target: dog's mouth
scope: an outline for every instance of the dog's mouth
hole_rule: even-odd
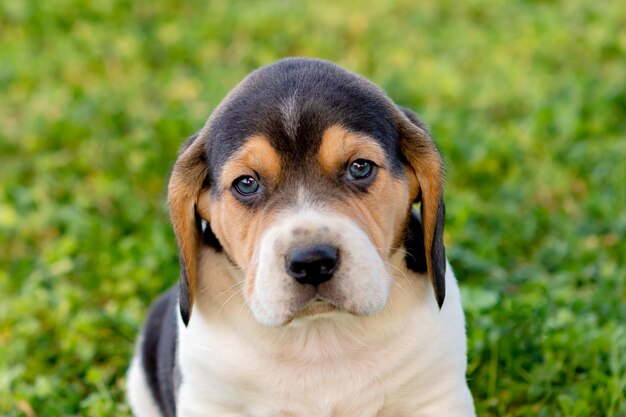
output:
[[[332,313],[336,312],[341,311],[341,308],[330,302],[321,299],[316,297],[302,308],[295,313],[294,318],[295,319],[314,316],[319,315]]]

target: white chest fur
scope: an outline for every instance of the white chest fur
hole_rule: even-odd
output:
[[[426,277],[418,276],[406,270],[399,271],[387,306],[383,312],[373,317],[358,317],[342,313],[297,320],[283,328],[264,328],[253,320],[239,293],[223,304],[233,293],[223,292],[230,287],[227,279],[214,281],[200,290],[188,328],[179,321],[179,360],[183,381],[177,399],[178,415],[182,417],[210,416],[253,417],[288,416],[327,417],[474,416],[472,401],[465,381],[466,353],[464,322],[456,280],[448,266],[446,300],[441,312],[437,307]],[[221,293],[220,300],[212,299]]]

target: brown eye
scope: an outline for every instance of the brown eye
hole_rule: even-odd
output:
[[[235,188],[238,193],[244,196],[248,196],[254,194],[258,192],[260,188],[258,181],[254,177],[250,176],[241,176],[236,179],[233,183],[233,187]]]
[[[362,159],[358,159],[351,163],[348,169],[348,178],[352,180],[357,180],[364,179],[370,176],[374,170],[375,164],[371,161]]]

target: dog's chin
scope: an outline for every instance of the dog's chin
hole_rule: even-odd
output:
[[[379,313],[384,307],[387,302],[382,302],[376,307],[370,305],[366,307],[352,304],[345,306],[338,302],[322,299],[318,297],[313,297],[309,301],[303,302],[297,307],[278,309],[270,309],[261,307],[258,302],[253,302],[250,306],[252,312],[258,322],[262,325],[269,327],[297,326],[318,320],[331,320],[341,315],[362,316],[370,316]]]

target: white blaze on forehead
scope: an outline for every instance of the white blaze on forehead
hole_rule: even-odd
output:
[[[296,199],[297,206],[300,211],[302,211],[311,207],[311,199],[312,201],[310,194],[302,184],[298,187]]]
[[[284,127],[287,134],[292,140],[296,139],[299,122],[300,114],[300,109],[298,105],[297,98],[297,91],[295,91],[287,97],[282,99],[279,105],[280,110]]]

